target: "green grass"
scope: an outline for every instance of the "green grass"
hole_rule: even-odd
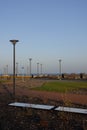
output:
[[[66,92],[76,90],[77,91],[79,89],[86,88],[87,91],[87,82],[80,81],[74,82],[76,81],[54,81],[52,82],[48,82],[44,83],[41,87],[37,87],[33,89],[35,90],[48,91],[62,92]]]

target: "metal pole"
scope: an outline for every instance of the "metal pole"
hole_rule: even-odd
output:
[[[13,93],[15,99],[15,44],[13,44]]]
[[[24,83],[24,67],[22,67],[22,80]]]
[[[31,62],[32,58],[29,59],[30,63],[30,77],[31,75]]]
[[[61,59],[59,59],[59,74],[61,77]]]
[[[16,76],[18,76],[18,61],[16,64]]]
[[[40,64],[41,66],[41,76],[42,74],[42,64]]]
[[[39,63],[37,63],[37,76],[39,76]]]
[[[13,45],[13,95],[15,101],[15,44],[20,41],[16,40],[10,40],[10,41]]]
[[[7,69],[6,73],[8,76],[8,65],[6,65],[6,71]]]

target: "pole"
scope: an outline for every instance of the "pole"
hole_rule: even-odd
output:
[[[39,76],[39,63],[37,63],[37,76]]]
[[[15,44],[13,44],[13,93],[15,99]]]
[[[6,73],[8,76],[8,65],[6,65],[6,71],[7,69]]]
[[[59,74],[61,77],[61,59],[59,59]]]
[[[16,76],[18,76],[18,61],[16,64]]]
[[[13,45],[13,97],[15,101],[15,44],[20,41],[16,40],[10,40],[10,41]]]
[[[42,74],[42,64],[40,64],[41,66],[41,76]]]
[[[30,78],[31,76],[31,62],[32,58],[29,59],[30,63]]]

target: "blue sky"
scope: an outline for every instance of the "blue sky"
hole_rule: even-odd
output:
[[[1,43],[0,50],[0,70],[3,74],[7,64],[8,66],[9,72],[12,72],[12,51],[13,47],[9,41],[11,39],[18,39],[19,41],[16,46],[16,60],[19,64],[19,69],[21,72],[21,67],[24,66],[26,72],[29,65],[29,58],[32,58],[32,72],[36,73],[37,63],[38,62],[43,65],[43,72],[46,73],[58,73],[59,71],[59,59],[62,59],[62,72],[65,73],[78,73],[83,72],[87,73],[87,19],[87,0],[0,0],[0,35],[1,33],[0,42]]]

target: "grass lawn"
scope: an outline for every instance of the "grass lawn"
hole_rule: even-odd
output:
[[[87,92],[87,82],[81,81],[50,81],[52,82],[49,81],[45,83],[40,87],[32,88],[35,90],[48,91],[61,92],[66,92],[76,90],[76,91],[80,89],[86,89]]]

